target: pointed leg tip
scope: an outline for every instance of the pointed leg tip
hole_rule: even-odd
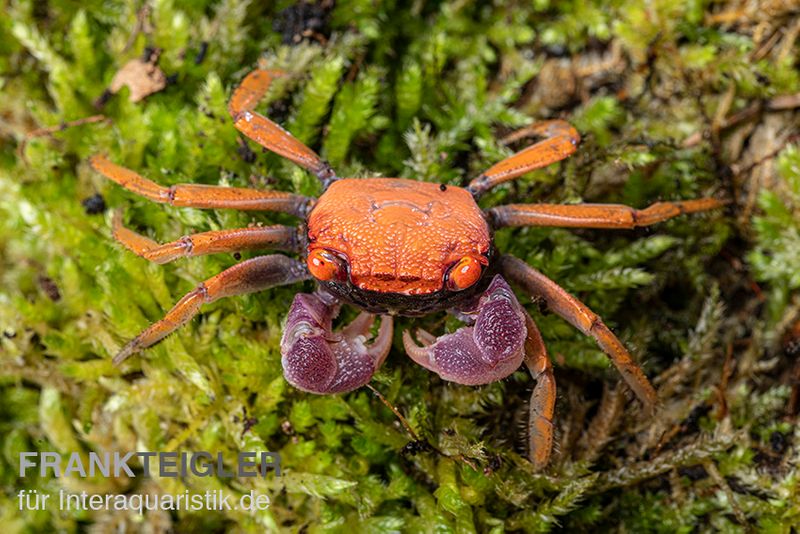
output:
[[[97,172],[101,172],[100,171],[99,167],[107,160],[103,155],[98,153],[99,154],[94,154],[89,157],[88,160],[89,165]]]
[[[648,383],[648,387],[642,387],[632,388],[633,392],[642,404],[642,410],[646,416],[653,416],[659,409],[661,405],[656,390]]]
[[[542,471],[549,465],[553,449],[553,433],[552,422],[542,418],[548,427],[545,432],[538,431],[532,424],[528,429],[529,435],[528,459],[537,473]]]
[[[140,352],[141,348],[139,345],[139,338],[137,337],[132,340],[128,343],[113,357],[112,362],[114,366],[120,366],[123,362],[136,353]]]
[[[533,469],[535,473],[539,474],[546,469],[549,464],[549,456],[543,459],[536,456],[539,453],[531,452],[528,457],[529,462],[532,464]]]
[[[116,367],[119,367],[126,360],[132,355],[132,351],[128,350],[125,348],[115,355],[112,360],[112,364]]]
[[[643,402],[643,411],[647,417],[654,416],[658,412],[661,406],[657,398],[656,399],[650,400]]]
[[[112,215],[112,228],[115,232],[123,226],[123,210],[121,207],[113,210]]]

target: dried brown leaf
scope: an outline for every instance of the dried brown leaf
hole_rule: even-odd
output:
[[[109,87],[110,92],[117,94],[125,85],[130,89],[129,101],[136,103],[154,93],[163,90],[167,84],[167,77],[152,58],[148,62],[138,58],[130,61],[123,66],[115,75]]]

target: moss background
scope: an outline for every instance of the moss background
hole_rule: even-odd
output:
[[[512,2],[326,0],[321,4],[157,0],[148,3],[2,0],[0,4],[0,435],[0,524],[12,531],[263,531],[459,531],[789,532],[800,527],[798,396],[800,329],[800,189],[798,35],[798,5],[778,0],[687,1],[583,0]],[[283,215],[178,209],[153,204],[122,190],[88,169],[87,156],[99,152],[165,185],[184,182],[263,187],[318,194],[315,177],[239,138],[225,109],[232,88],[257,62],[291,71],[259,107],[330,160],[341,176],[403,176],[459,185],[519,147],[498,141],[515,128],[545,117],[566,117],[585,135],[578,155],[495,190],[481,202],[623,202],[641,208],[654,201],[712,195],[733,200],[727,210],[687,217],[637,231],[506,229],[496,236],[500,248],[523,258],[579,296],[617,332],[658,387],[663,406],[656,418],[646,418],[594,342],[527,299],[549,347],[558,383],[557,450],[547,471],[535,474],[524,458],[524,420],[532,384],[525,370],[489,387],[473,388],[448,384],[409,362],[399,342],[372,384],[403,414],[422,441],[415,443],[396,418],[367,388],[344,396],[315,397],[287,386],[280,373],[280,326],[294,292],[312,290],[311,283],[215,302],[180,333],[115,369],[110,356],[194,285],[238,261],[231,254],[197,258],[157,267],[120,248],[109,235],[111,210],[88,198],[99,193],[108,207],[124,207],[128,224],[164,242],[193,231],[243,226],[255,221],[294,223]],[[234,459],[236,451],[280,451],[286,476],[263,479],[88,479],[18,478],[18,452],[51,451],[210,450]],[[24,488],[42,491],[173,492],[226,488],[235,495],[255,488],[275,501],[267,512],[123,513],[18,512],[15,493]],[[161,50],[159,64],[171,82],[165,89],[134,105],[124,90],[97,107],[116,70],[153,47]],[[441,313],[414,322],[438,333],[458,325]],[[100,113],[109,121],[58,130],[60,124]]]

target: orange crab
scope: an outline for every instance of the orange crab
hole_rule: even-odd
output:
[[[518,259],[498,252],[493,245],[493,230],[505,227],[532,226],[599,228],[632,228],[656,223],[678,215],[718,208],[724,203],[713,198],[657,203],[641,211],[622,205],[513,204],[481,210],[475,200],[494,186],[572,155],[580,139],[578,132],[563,120],[546,121],[520,131],[516,137],[537,136],[544,139],[492,166],[464,188],[394,178],[340,179],[325,161],[286,131],[253,109],[280,71],[258,69],[248,74],[234,93],[228,107],[237,129],[260,145],[287,158],[318,176],[326,189],[319,199],[281,192],[187,184],[163,187],[98,155],[91,158],[92,167],[121,186],[154,201],[177,206],[289,212],[306,222],[299,228],[280,226],[251,227],[193,234],[162,245],[123,227],[118,216],[114,220],[114,237],[137,255],[162,264],[177,258],[250,249],[278,249],[304,256],[305,262],[280,254],[258,256],[242,262],[199,284],[160,319],[127,344],[113,359],[117,363],[164,338],[196,315],[205,302],[315,278],[319,288],[312,294],[298,294],[291,305],[281,343],[283,371],[288,382],[303,390],[320,394],[348,392],[367,384],[388,355],[391,345],[394,315],[417,316],[441,310],[454,312],[467,324],[455,332],[437,337],[418,329],[416,342],[407,330],[402,334],[406,352],[414,361],[450,381],[472,386],[501,380],[525,364],[536,382],[530,403],[529,444],[530,459],[538,469],[548,464],[553,438],[552,422],[556,393],[552,367],[538,329],[509,286],[509,282],[546,303],[548,308],[594,339],[607,354],[641,402],[650,409],[657,401],[656,391],[620,341],[593,311],[537,270]],[[332,332],[332,322],[344,302],[363,310],[357,318],[338,333]],[[381,315],[380,327],[370,342],[370,331],[376,315]]]

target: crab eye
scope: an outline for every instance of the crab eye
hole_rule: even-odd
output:
[[[454,291],[459,291],[468,288],[477,282],[481,275],[482,270],[482,266],[481,262],[474,258],[469,256],[465,256],[458,261],[448,272],[447,277],[447,289]]]
[[[314,277],[321,281],[327,281],[333,279],[343,279],[346,273],[346,267],[343,260],[329,251],[324,249],[314,249],[308,254],[307,261],[307,265],[309,270]]]

